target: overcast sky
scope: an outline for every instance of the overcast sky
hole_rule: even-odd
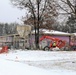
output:
[[[0,22],[2,22],[7,23],[5,22],[9,23],[13,22],[17,22],[21,23],[21,20],[20,20],[23,15],[24,17],[25,13],[23,11],[17,8],[12,6],[10,2],[10,0],[0,0]]]

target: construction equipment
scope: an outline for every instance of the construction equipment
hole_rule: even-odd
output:
[[[0,49],[0,53],[7,53],[8,51],[8,46],[3,46],[1,50]]]
[[[47,35],[43,36],[42,36],[39,41],[40,41],[40,46],[41,44],[42,49],[47,50],[48,48],[48,50],[56,47],[60,49],[64,47],[66,43],[66,42],[58,38],[54,38],[50,36],[45,36]],[[56,46],[53,47],[53,43],[56,43]]]

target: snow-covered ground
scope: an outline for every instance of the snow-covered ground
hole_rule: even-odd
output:
[[[0,54],[0,75],[76,75],[76,52],[74,51],[50,51],[34,50],[24,50],[26,51],[22,50],[9,50],[9,51],[8,53]]]

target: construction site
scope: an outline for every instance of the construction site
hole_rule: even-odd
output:
[[[72,33],[66,33],[52,30],[40,29],[39,42],[40,49],[47,50],[52,50],[54,48],[58,48],[60,50],[67,50],[65,49],[72,50],[76,50],[76,35],[75,35]],[[21,26],[17,26],[17,32],[18,33],[9,35],[1,36],[0,37],[0,47],[4,48],[1,50],[3,50],[8,47],[9,48],[18,49],[36,49],[35,44],[35,34],[34,30],[31,30],[31,26],[27,25],[23,26],[25,25]],[[55,45],[57,46],[53,47],[53,43],[57,44]],[[4,46],[7,46],[7,47],[6,47]]]

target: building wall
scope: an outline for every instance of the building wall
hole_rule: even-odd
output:
[[[70,37],[69,36],[65,36],[53,35],[52,37],[60,39],[66,41],[68,44],[70,41]]]
[[[18,36],[13,37],[15,36],[6,36],[8,37],[4,36],[0,36],[0,46],[5,45],[5,43],[11,44],[13,47],[14,45],[19,48],[22,47],[20,48],[26,48],[24,47],[28,48],[26,46],[33,48],[35,48],[35,35],[31,35],[27,40],[28,40],[27,44],[26,41],[24,38],[23,41],[24,42],[20,42],[22,39],[19,39],[21,38],[17,35]],[[57,35],[50,35],[51,37],[58,38],[62,40],[65,40],[68,44],[70,41],[70,37],[69,36]],[[22,43],[24,45],[21,47]],[[44,35],[40,35],[40,37],[42,36]],[[25,42],[26,44],[24,44]],[[12,45],[12,43],[13,43],[13,44]]]
[[[70,42],[70,36],[60,35],[49,35],[49,36],[60,39],[64,41],[66,41],[66,42],[69,46]],[[35,47],[35,35],[32,35],[30,39],[30,43],[32,47]],[[42,36],[44,35],[40,35],[40,37]],[[47,41],[47,40],[46,39],[46,41]]]
[[[12,44],[13,41],[12,40],[13,38],[9,36],[0,36],[0,46],[8,45]]]

